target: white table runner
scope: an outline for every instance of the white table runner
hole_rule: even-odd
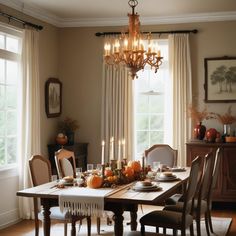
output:
[[[63,190],[61,194],[59,196],[59,204],[61,212],[67,211],[71,213],[72,214],[76,214],[88,216],[102,216],[104,212],[104,197],[110,194],[115,190],[113,189],[101,188],[97,189],[83,188],[75,187],[74,187],[67,189]]]

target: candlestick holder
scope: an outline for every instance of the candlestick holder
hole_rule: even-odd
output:
[[[102,164],[102,176],[104,182],[105,176],[105,164]]]
[[[127,164],[127,158],[123,158],[123,165],[126,166]]]
[[[110,160],[110,164],[111,170],[115,170],[117,167],[117,161],[113,159],[114,160]]]

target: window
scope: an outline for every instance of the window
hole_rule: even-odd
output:
[[[139,71],[137,80],[135,80],[135,93],[134,104],[135,114],[134,118],[135,122],[134,134],[135,140],[135,158],[139,158],[144,152],[144,150],[150,147],[154,144],[161,143],[170,143],[171,139],[170,131],[171,117],[170,112],[171,108],[170,85],[169,81],[168,60],[168,40],[158,40],[158,45],[164,58],[163,63],[160,68],[156,74],[148,65],[143,71]]]
[[[17,116],[19,107],[18,103],[19,99],[19,74],[20,62],[21,40],[21,36],[19,32],[11,29],[0,26],[0,170],[8,168],[16,165],[17,161],[17,149],[19,140],[18,135],[18,131]]]

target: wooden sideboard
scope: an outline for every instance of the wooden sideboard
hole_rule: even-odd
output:
[[[207,153],[211,151],[215,154],[218,147],[222,148],[222,156],[220,165],[220,169],[218,179],[217,186],[213,193],[213,201],[228,202],[236,202],[236,147],[236,143],[207,143],[203,141],[201,142],[190,142],[186,143],[187,151],[187,165],[190,166],[193,159],[198,155],[204,157]]]
[[[82,167],[83,171],[85,171],[87,167],[87,151],[88,143],[75,143],[72,145],[64,145],[63,148],[74,152],[76,161],[76,167]],[[50,160],[53,174],[57,174],[55,160],[55,152],[62,148],[62,146],[58,144],[49,144],[48,147],[49,160]]]

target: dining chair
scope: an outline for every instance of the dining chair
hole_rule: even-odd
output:
[[[169,145],[165,144],[156,144],[149,148],[150,149],[145,150],[146,165],[152,165],[153,162],[159,161],[160,163],[168,166],[171,167],[175,166],[177,163],[177,157],[178,151],[174,149],[172,149]]]
[[[29,163],[29,167],[33,186],[36,186],[47,183],[51,181],[51,165],[49,160],[45,158],[40,155],[34,155],[30,158]],[[53,220],[59,221],[64,223],[64,236],[67,236],[67,225],[68,223],[72,223],[72,230],[75,230],[75,222],[78,220],[82,220],[83,218],[87,218],[88,223],[88,235],[90,235],[91,229],[91,221],[88,217],[84,216],[75,216],[77,217],[72,216],[68,213],[61,213],[59,207],[55,206],[50,208],[50,213],[51,211],[50,218]],[[34,205],[35,228],[35,236],[39,236],[39,220],[43,221],[43,214],[42,212],[38,210],[38,199],[34,197],[33,201]]]
[[[201,216],[204,215],[205,217],[205,223],[207,234],[208,236],[210,235],[209,226],[208,207],[209,189],[211,185],[212,179],[212,174],[214,166],[214,161],[215,159],[212,152],[211,152],[204,156],[204,163],[203,172],[201,177],[199,191],[197,191],[194,199],[193,210],[193,215],[195,219],[197,228],[197,236],[201,236]],[[180,211],[183,206],[183,202],[182,201],[178,201],[177,203],[173,205],[169,205],[165,206],[163,210],[174,211]]]
[[[76,175],[76,165],[74,152],[62,148],[56,152],[55,153],[55,161],[58,174],[59,178],[62,178],[66,176],[73,176],[75,179]],[[100,234],[100,231],[101,221],[100,217],[97,217],[97,233]],[[107,221],[108,223],[108,218]]]
[[[191,236],[194,236],[193,229],[193,218],[191,214],[192,210],[193,200],[197,186],[197,178],[199,171],[201,167],[202,158],[198,156],[192,161],[190,175],[189,177],[186,191],[184,195],[184,199],[183,206],[180,211],[163,210],[153,211],[145,215],[140,219],[141,229],[141,235],[145,235],[145,225],[152,226],[156,227],[156,232],[158,233],[160,227],[165,228],[163,229],[170,228],[173,230],[173,235],[177,235],[177,230],[180,230],[182,236],[186,236],[186,229],[190,227],[190,232]]]

